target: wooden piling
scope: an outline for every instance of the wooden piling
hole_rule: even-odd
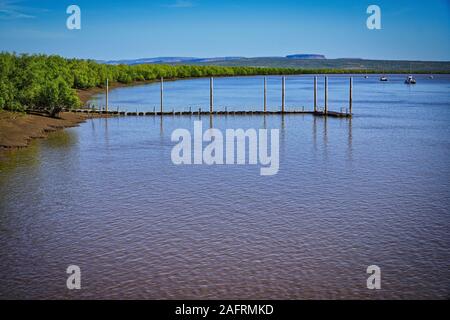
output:
[[[324,88],[325,94],[325,98],[324,98],[325,100],[324,105],[325,103],[324,109],[324,113],[327,114],[328,112],[328,78],[326,75],[325,80],[325,90]]]
[[[210,112],[212,115],[213,111],[213,104],[214,100],[213,93],[213,77],[211,77],[210,80]]]
[[[353,79],[354,78],[350,77],[349,86],[349,113],[352,114],[352,91],[353,83]]]
[[[317,76],[315,76],[314,79],[314,112],[317,112]]]
[[[164,87],[163,81],[163,77],[161,77],[160,82],[160,111],[162,115],[163,111],[163,89],[164,91],[163,85]]]
[[[264,78],[264,113],[268,112],[267,111],[267,80],[265,76]]]
[[[283,75],[282,80],[282,110],[281,110],[283,114],[285,111],[285,78]]]

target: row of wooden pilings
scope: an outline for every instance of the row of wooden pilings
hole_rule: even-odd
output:
[[[314,106],[313,113],[329,114],[328,101],[328,78],[326,75],[324,78],[324,107],[323,112],[319,110],[318,106],[317,81],[318,76],[314,76]],[[286,113],[285,105],[286,89],[286,78],[284,75],[281,79],[281,112],[274,112],[277,113]],[[209,113],[214,114],[214,78],[210,76],[210,86]],[[353,93],[353,79],[351,76],[349,79],[349,111],[345,113],[350,116],[352,115]],[[267,77],[263,77],[263,96],[263,112],[268,114],[267,107]],[[165,78],[161,77],[160,82],[160,114],[166,114],[163,110],[164,102],[164,79]],[[107,78],[106,83],[106,113],[109,113],[108,109],[109,99],[109,82]],[[340,112],[331,112],[335,114]]]

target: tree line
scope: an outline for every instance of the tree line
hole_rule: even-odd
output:
[[[92,60],[69,59],[54,55],[33,55],[2,52],[0,56],[0,109],[15,111],[25,111],[31,109],[77,108],[81,106],[81,102],[77,94],[77,89],[87,89],[95,87],[103,87],[107,79],[111,82],[117,82],[125,84],[141,81],[149,81],[158,79],[162,77],[169,79],[197,77],[222,76],[271,75],[280,75],[324,73],[345,73],[349,70],[315,70],[284,68],[234,67],[182,65],[157,65],[153,64],[133,65],[110,65],[98,63]]]

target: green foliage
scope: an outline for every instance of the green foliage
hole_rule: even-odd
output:
[[[54,109],[60,107],[78,107],[80,103],[75,91],[69,87],[66,81],[61,77],[59,77],[53,81],[47,81],[42,84],[38,89],[38,91],[34,94],[30,100],[33,107],[40,109]]]
[[[71,68],[71,61],[57,56],[31,55],[18,55],[6,53],[0,53],[0,109],[4,109],[14,111],[22,111],[28,109],[50,109],[66,107],[67,108],[78,107],[81,103],[74,89],[73,91],[75,74]]]

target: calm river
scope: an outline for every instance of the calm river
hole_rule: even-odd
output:
[[[432,79],[419,75],[415,86],[404,85],[404,76],[391,76],[389,82],[381,84],[376,76],[354,78],[354,118],[350,119],[320,118],[309,115],[229,116],[202,117],[204,128],[280,128],[280,171],[274,176],[261,176],[255,165],[177,166],[171,163],[171,132],[179,127],[191,129],[198,116],[128,117],[90,120],[80,126],[51,134],[49,139],[34,141],[29,148],[11,153],[0,164],[0,298],[126,298],[171,299],[237,298],[264,299],[354,298],[359,299],[450,298],[450,76],[436,76]],[[262,77],[215,78],[215,109],[262,109]],[[196,79],[165,83],[165,107],[169,110],[207,109],[209,101],[209,79]],[[159,106],[159,84],[114,89],[110,94],[110,106],[124,110],[151,111]],[[289,108],[312,108],[312,76],[286,78],[286,103]],[[330,109],[347,108],[348,76],[331,76],[329,82]],[[270,77],[268,81],[268,106],[274,111],[280,104],[280,77]],[[81,267],[81,290],[68,290],[66,269],[70,264]],[[380,290],[369,290],[366,286],[368,265],[380,266],[382,277]],[[319,105],[323,104],[323,80],[319,79]],[[94,103],[102,104],[104,96],[94,98]]]

